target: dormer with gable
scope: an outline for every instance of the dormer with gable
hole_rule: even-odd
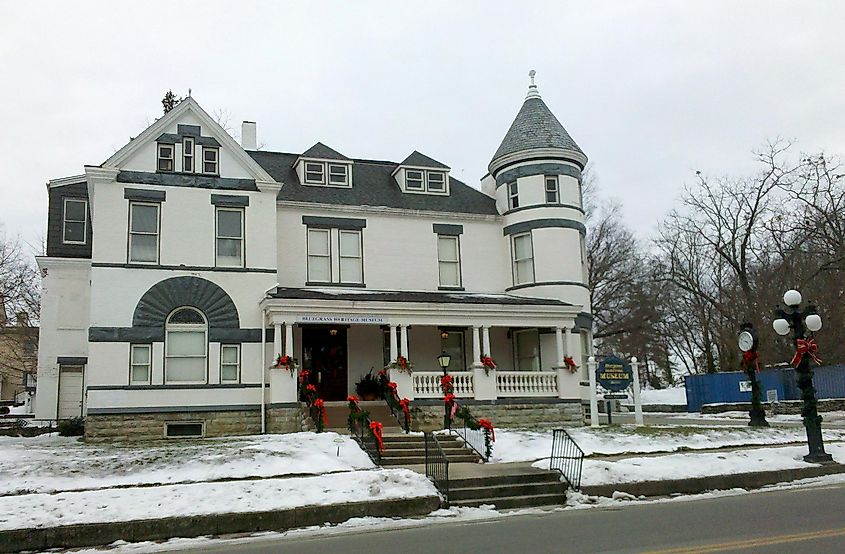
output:
[[[400,164],[392,174],[403,193],[442,195],[446,196],[450,195],[449,176],[450,168],[444,164],[429,157],[415,150]]]
[[[318,142],[302,154],[296,161],[295,168],[300,184],[308,186],[319,186],[345,188],[352,188],[352,171],[353,161],[349,158],[322,143]]]

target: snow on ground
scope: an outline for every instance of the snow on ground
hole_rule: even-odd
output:
[[[684,387],[672,387],[663,389],[646,389],[641,391],[641,397],[643,405],[687,405],[686,390]]]
[[[30,438],[0,437],[0,496],[18,493],[67,491],[141,484],[167,484],[237,478],[280,476],[296,474],[313,474],[374,468],[369,458],[352,439],[331,432],[321,433],[302,433],[209,439],[127,443],[86,443],[76,438],[45,435]],[[339,444],[334,441],[339,438],[344,440]]]
[[[87,523],[120,521],[206,514],[221,512],[246,512],[287,509],[302,506],[391,499],[436,495],[436,488],[424,475],[405,469],[391,469],[372,471],[354,471],[309,477],[125,488],[49,494],[30,494],[4,497],[0,507],[0,529],[14,529]]]
[[[596,429],[587,427],[568,429],[569,433],[587,456],[635,453],[670,452],[711,448],[756,445],[772,445],[806,441],[804,428],[771,428],[725,427],[716,428],[696,427],[655,426],[643,427],[623,426],[610,428],[604,427]],[[491,461],[496,463],[539,460],[550,457],[552,443],[552,431],[540,431],[497,429]],[[845,440],[845,429],[824,429],[824,436],[827,441]]]
[[[814,465],[803,461],[803,457],[807,452],[807,446],[791,446],[793,447],[767,448],[733,451],[721,453],[697,453],[673,454],[661,456],[625,458],[613,461],[597,459],[585,459],[582,471],[582,486],[616,483],[688,478],[749,472],[810,467]],[[845,445],[841,444],[827,445],[827,450],[837,462],[845,462]],[[547,462],[543,460],[533,463],[535,467],[548,468]]]
[[[680,414],[666,415],[664,417],[675,419],[697,419],[706,420],[710,419],[723,420],[737,420],[747,424],[748,418],[748,411],[727,411],[722,413],[704,414],[697,412]],[[766,419],[771,423],[802,423],[802,416],[799,414],[780,414],[774,415],[767,412]],[[845,412],[841,411],[820,412],[824,422],[831,423],[845,423]]]

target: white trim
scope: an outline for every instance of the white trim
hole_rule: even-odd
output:
[[[281,208],[320,210],[345,213],[349,213],[351,208],[358,213],[389,215],[400,215],[406,217],[413,217],[447,219],[462,221],[484,221],[495,222],[503,220],[500,214],[478,214],[459,212],[444,212],[373,206],[355,206],[343,204],[330,204],[284,200],[277,200],[277,206]]]
[[[495,175],[498,170],[503,167],[527,158],[533,158],[548,157],[555,158],[564,157],[574,161],[582,166],[586,166],[588,160],[586,155],[571,149],[551,148],[533,148],[535,149],[522,150],[491,160],[488,169],[490,173]],[[533,159],[531,163],[537,163]]]
[[[102,165],[109,167],[120,167],[133,155],[149,142],[153,141],[164,132],[166,128],[176,121],[186,112],[190,111],[199,119],[203,128],[235,157],[238,162],[257,180],[272,182],[276,182],[221,126],[202,109],[193,97],[189,97],[182,100],[176,107],[156,121],[105,161]]]
[[[86,175],[84,174],[71,176],[58,178],[47,181],[46,185],[48,189],[58,187],[70,185],[75,184],[81,184],[86,182]]]

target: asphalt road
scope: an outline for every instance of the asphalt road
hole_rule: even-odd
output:
[[[755,553],[790,553],[803,552],[816,554],[845,552],[845,484],[825,487],[805,488],[685,501],[637,504],[620,507],[557,511],[472,522],[448,522],[405,529],[380,530],[376,527],[349,533],[252,540],[245,543],[200,548],[195,550],[212,553],[233,552],[245,554],[270,553],[377,553],[382,552],[421,553],[483,553],[516,552],[523,554],[552,553],[619,553],[648,552],[658,554],[732,552]]]

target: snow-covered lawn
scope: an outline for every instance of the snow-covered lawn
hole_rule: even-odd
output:
[[[4,497],[0,507],[0,529],[13,529],[100,522],[122,521],[227,512],[246,512],[287,509],[302,506],[429,496],[438,494],[433,484],[420,474],[406,469],[392,469],[373,471],[355,471],[308,477],[145,487],[135,487],[49,494],[30,494]]]
[[[722,453],[690,453],[659,456],[626,458],[614,461],[608,461],[597,459],[585,459],[582,472],[581,485],[591,485],[711,476],[761,471],[810,467],[814,465],[803,461],[803,457],[807,452],[807,446],[778,447],[731,451]],[[827,452],[833,455],[835,462],[845,462],[845,444],[838,443],[825,445]],[[534,463],[536,467],[548,468],[548,462],[542,460]]]
[[[270,477],[299,474],[308,475],[374,468],[372,462],[351,438],[332,433],[296,433],[281,435],[262,435],[213,439],[126,443],[86,443],[76,438],[47,435],[32,438],[0,437],[0,496],[17,493],[69,491],[131,485],[169,484],[217,480],[231,478]]]
[[[653,426],[645,427],[622,426],[624,427],[578,428],[568,429],[569,433],[587,456],[665,452],[723,447],[735,447],[757,445],[772,445],[806,441],[804,428],[750,428],[745,426],[712,428],[700,427]],[[509,430],[497,430],[491,462],[504,462],[531,461],[548,458],[551,452],[552,442],[552,431]],[[827,441],[845,440],[845,429],[824,429],[824,436]]]
[[[747,423],[749,417],[747,411],[728,411],[720,413],[704,414],[699,412],[670,415],[666,415],[667,418],[688,420],[692,419],[709,420],[737,420],[738,422]],[[767,412],[766,419],[771,423],[802,423],[802,416],[799,414],[781,414],[773,415]],[[845,423],[845,412],[841,411],[820,412],[823,419],[823,423],[831,423],[840,424]]]
[[[641,391],[641,397],[643,405],[687,405],[686,390],[684,387],[672,387],[663,389],[646,389]]]

